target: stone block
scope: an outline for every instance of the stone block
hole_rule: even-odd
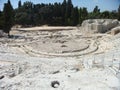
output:
[[[119,21],[116,19],[90,19],[83,21],[82,26],[83,29],[87,31],[89,30],[98,32],[103,33],[104,33],[119,25]]]
[[[116,35],[116,34],[120,33],[120,26],[117,27],[112,29],[111,32],[112,35]]]

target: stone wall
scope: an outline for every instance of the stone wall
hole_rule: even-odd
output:
[[[119,21],[116,19],[90,19],[83,21],[82,25],[82,29],[86,31],[87,30],[91,30],[95,32],[99,32],[102,33],[106,32],[119,25]]]

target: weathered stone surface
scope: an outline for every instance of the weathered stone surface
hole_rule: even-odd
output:
[[[110,30],[118,25],[119,25],[119,21],[115,19],[89,19],[84,21],[83,21],[82,25],[82,29],[87,30],[91,30],[95,32],[99,32],[103,33],[109,30]]]
[[[116,27],[111,30],[111,34],[114,35],[118,34],[119,32],[120,34],[120,26],[119,26],[117,27]]]
[[[114,36],[107,34],[94,33],[84,32],[81,31],[81,27],[77,30],[63,30],[59,31],[59,29],[55,30],[54,28],[53,32],[51,28],[52,27],[43,28],[45,30],[50,30],[52,31],[43,31],[41,27],[37,28],[35,27],[31,29],[15,30],[11,30],[11,35],[13,35],[13,38],[8,38],[4,37],[0,38],[0,90],[114,90],[120,90],[120,34],[118,34]],[[103,28],[102,23],[106,23],[104,22],[106,21],[102,20],[100,21],[87,25],[90,27],[94,30],[98,27],[98,29]],[[36,30],[33,29],[35,28]],[[87,45],[88,47],[85,46]],[[97,26],[96,25],[97,22]]]
[[[2,32],[4,31],[0,30],[0,37],[2,37],[4,33]]]

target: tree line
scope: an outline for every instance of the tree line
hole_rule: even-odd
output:
[[[73,5],[71,0],[63,0],[63,2],[61,3],[57,3],[57,2],[53,4],[49,3],[49,4],[40,3],[42,4],[33,4],[32,2],[28,1],[27,1],[22,4],[20,0],[18,3],[18,8],[14,9],[13,8],[11,4],[10,0],[8,0],[8,2],[4,4],[4,6],[3,11],[0,11],[0,29],[5,30],[3,31],[9,34],[10,28],[15,24],[19,24],[24,26],[28,26],[45,25],[43,24],[58,26],[75,26],[82,23],[83,20],[88,19],[116,19],[120,20],[120,6],[119,6],[117,11],[105,11],[101,12],[98,6],[95,7],[92,12],[88,12],[87,8],[85,7],[81,8],[76,7]]]

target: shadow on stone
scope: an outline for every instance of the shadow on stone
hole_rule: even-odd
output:
[[[53,88],[58,88],[60,84],[58,81],[53,81],[52,80],[51,85]]]

